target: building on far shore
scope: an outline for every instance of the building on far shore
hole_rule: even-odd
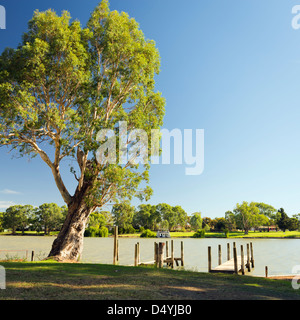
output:
[[[262,226],[258,227],[258,230],[261,232],[267,232],[274,231],[278,231],[278,227],[273,225],[269,226]]]
[[[157,230],[157,238],[171,238],[170,233],[169,231],[163,231],[159,230],[158,232]]]

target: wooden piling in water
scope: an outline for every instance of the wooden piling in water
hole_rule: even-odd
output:
[[[171,240],[171,267],[174,268],[174,242],[175,241]]]
[[[168,259],[169,255],[169,241],[166,241],[166,256]]]
[[[251,263],[253,269],[254,267],[254,262],[253,247],[252,242],[250,242],[251,256]]]
[[[208,272],[211,272],[212,268],[211,252],[211,247],[209,245],[208,250]]]
[[[134,257],[134,266],[137,266],[137,244],[135,244]]]
[[[181,243],[181,266],[184,266],[184,244],[182,240]]]
[[[36,252],[32,251],[31,256],[31,261],[34,261],[34,253]]]
[[[222,255],[221,250],[221,245],[218,245],[218,265],[221,265],[222,264],[222,260],[221,253]]]
[[[267,279],[268,275],[268,266],[265,266],[265,276]]]
[[[237,252],[236,247],[234,242],[233,254],[234,258],[234,273],[237,274],[238,274],[238,270],[237,259]]]
[[[141,261],[140,260],[140,244],[138,241],[137,246],[137,265],[139,265]]]
[[[249,245],[248,243],[247,246],[247,269],[249,273],[251,271],[250,260]]]
[[[164,255],[164,249],[165,243],[160,242],[158,248],[158,262],[159,268],[162,268],[163,267]]]
[[[156,241],[155,244],[155,260],[154,258],[156,267],[158,267],[158,247],[159,245]]]
[[[119,227],[115,226],[114,231],[114,246],[113,263],[114,265],[117,264],[118,260],[118,242],[117,244],[118,240],[118,228]]]
[[[227,243],[227,261],[231,260],[230,259],[230,245],[231,244]]]
[[[241,245],[241,271],[243,276],[245,273],[245,267],[244,258],[244,254],[243,245]]]

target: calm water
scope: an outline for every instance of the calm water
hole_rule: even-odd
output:
[[[230,243],[231,251],[233,242],[236,242],[238,253],[240,253],[240,245],[244,245],[244,251],[246,254],[246,244],[251,241],[253,243],[255,266],[251,273],[252,275],[263,276],[265,272],[265,266],[268,266],[269,271],[269,275],[281,275],[292,274],[292,268],[296,265],[300,265],[300,239],[250,239],[252,240],[240,239],[174,239],[174,245],[175,257],[180,257],[180,242],[184,240],[184,246],[185,268],[191,270],[203,272],[207,272],[207,251],[208,246],[212,246],[212,261],[213,267],[217,265],[218,259],[218,245],[222,245],[222,261],[225,261],[227,257],[227,243]],[[43,258],[49,253],[54,237],[6,236],[0,236],[0,250],[23,250],[27,249],[30,255],[33,249],[35,252],[36,261]],[[113,238],[85,238],[82,262],[111,264],[113,257]],[[141,262],[146,261],[153,260],[154,252],[154,243],[160,239],[145,239],[119,238],[119,260],[121,265],[132,265],[134,262],[134,244],[140,242]],[[0,253],[0,258],[7,256],[24,256],[25,252],[11,252],[7,253]]]

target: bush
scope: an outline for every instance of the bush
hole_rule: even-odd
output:
[[[140,236],[140,237],[151,238],[155,238],[157,237],[156,233],[148,229],[144,230],[146,231],[143,231],[141,235]]]
[[[100,237],[108,237],[108,228],[103,226],[98,230],[97,235]]]
[[[201,229],[197,230],[197,232],[191,237],[196,238],[205,238],[205,231],[204,229]]]
[[[136,231],[132,225],[131,225],[126,228],[124,233],[128,234],[132,234],[136,232]]]
[[[104,226],[100,228],[93,227],[89,227],[85,230],[84,235],[86,237],[108,237],[108,229]]]
[[[89,227],[85,230],[84,235],[86,237],[95,237],[97,236],[97,232],[98,228],[94,227]]]
[[[226,227],[226,229],[224,229],[224,232],[225,238],[229,238],[229,231]]]

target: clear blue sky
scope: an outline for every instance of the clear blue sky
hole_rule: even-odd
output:
[[[286,0],[200,0],[179,1],[175,0],[111,0],[111,9],[127,12],[138,21],[147,38],[156,40],[162,59],[161,73],[157,78],[157,89],[162,92],[167,102],[164,129],[205,129],[205,169],[201,176],[185,176],[185,165],[155,165],[150,170],[151,184],[155,194],[149,203],[156,204],[162,202],[181,206],[190,214],[197,211],[211,218],[224,216],[225,211],[233,209],[236,203],[244,201],[266,202],[277,208],[283,207],[290,216],[300,212],[300,31],[291,28],[292,8],[299,2]],[[50,172],[44,163],[37,158],[29,162],[26,158],[12,159],[5,149],[0,148],[0,207],[8,203],[39,205],[46,202],[63,203]],[[35,9],[43,10],[52,8],[59,13],[64,9],[68,10],[73,18],[78,18],[84,26],[91,12],[97,4],[98,0],[42,0],[0,0],[0,4],[7,8],[7,30],[0,30],[0,51],[8,46],[16,47]],[[64,178],[70,189],[74,188],[73,176],[66,171]]]

